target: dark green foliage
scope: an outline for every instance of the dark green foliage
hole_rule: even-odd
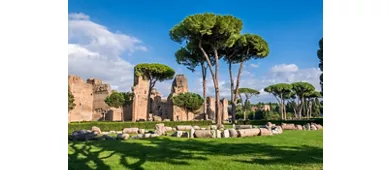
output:
[[[202,106],[204,100],[203,99],[201,96],[195,93],[188,92],[186,93],[182,93],[173,97],[172,100],[173,104],[180,107],[184,108],[187,111],[194,111],[198,109]]]
[[[303,120],[255,120],[239,121],[238,120],[237,125],[244,125],[242,124],[250,125],[248,124],[255,125],[264,125],[268,122],[270,122],[277,125],[281,125],[283,123],[290,123],[304,125],[308,123],[314,123],[323,125],[323,119],[321,118],[313,118],[315,119]]]
[[[120,94],[122,94],[124,99],[124,103],[123,106],[130,106],[132,104],[134,97],[134,93],[130,92],[120,92]]]
[[[319,42],[319,50],[317,51],[317,55],[320,61],[319,63],[319,67],[321,71],[321,72],[323,72],[323,38],[321,38],[321,40]],[[321,94],[322,96],[323,88],[323,74],[324,73],[321,73],[320,78],[321,90]]]
[[[135,73],[138,76],[142,76],[147,79],[149,80],[153,80],[162,81],[172,79],[175,74],[175,72],[173,69],[166,65],[157,63],[142,63],[144,64],[139,64],[134,67]]]
[[[190,42],[196,40],[202,40],[202,42],[208,43],[214,48],[219,49],[225,47],[229,47],[233,45],[235,41],[239,38],[240,32],[242,28],[242,21],[235,17],[228,15],[217,15],[210,13],[205,13],[203,14],[197,14],[186,17],[183,21],[173,27],[170,31],[170,36],[172,40],[181,43],[184,41]]]
[[[258,90],[250,88],[239,88],[239,93],[249,94],[253,94],[254,95],[260,94],[260,92]]]
[[[228,62],[228,63],[235,64],[247,61],[251,59],[259,59],[264,58],[268,56],[270,51],[267,42],[263,40],[261,36],[253,34],[244,34],[239,37],[232,47],[225,48],[221,51],[223,51],[224,60]]]
[[[70,88],[68,85],[68,112],[74,109],[75,105],[74,100],[74,95],[71,93]]]
[[[300,99],[304,98],[304,97],[310,93],[312,93],[315,89],[315,87],[311,84],[307,82],[296,82],[291,84],[293,88],[293,90]]]
[[[272,94],[276,97],[278,97],[280,100],[280,96],[284,97],[283,96],[286,94],[290,93],[291,89],[293,88],[291,84],[283,83],[277,83],[279,84],[274,84],[269,86],[264,89],[264,91]]]
[[[125,103],[125,99],[123,94],[116,91],[113,91],[110,96],[107,96],[105,100],[105,102],[108,106],[118,108],[122,107]]]
[[[127,128],[136,127],[146,129],[153,129],[155,128],[155,124],[162,123],[166,126],[174,127],[178,125],[189,125],[196,126],[194,125],[203,126],[207,126],[212,124],[212,121],[179,121],[159,122],[103,122],[97,121],[95,122],[79,122],[81,123],[75,122],[71,122],[68,126],[68,133],[71,133],[76,130],[86,129],[91,129],[92,126],[96,126],[100,128],[103,131],[110,131],[112,130],[117,131],[121,131],[124,129],[122,128]]]
[[[199,41],[195,39],[195,41],[187,43],[186,47],[182,47],[175,53],[176,61],[178,64],[186,66],[187,68],[193,72],[194,72],[196,67],[203,64],[204,66],[205,71],[207,67],[206,60],[198,46]],[[210,56],[211,54],[212,56],[212,51],[210,46],[203,44],[204,48]],[[213,66],[215,62],[214,58],[210,58],[210,61]]]

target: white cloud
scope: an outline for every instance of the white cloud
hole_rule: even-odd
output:
[[[88,20],[91,18],[89,16],[82,13],[71,13],[73,14],[69,14],[69,18],[73,20]]]
[[[282,64],[280,65],[276,65],[272,67],[271,71],[274,72],[293,72],[298,71],[298,66],[294,64]]]
[[[143,46],[141,41],[134,37],[127,35],[118,33],[114,33],[110,31],[104,26],[93,22],[89,20],[89,16],[82,13],[69,14],[68,27],[68,73],[80,76],[84,79],[92,77],[100,79],[110,84],[112,88],[121,91],[130,91],[133,81],[133,65],[121,58],[121,55],[128,53],[131,54],[136,51],[147,51],[147,47]]]
[[[294,64],[284,64],[280,65],[276,65],[263,75],[244,76],[244,73],[240,81],[240,87],[247,87],[259,90],[261,94],[257,97],[252,97],[251,102],[255,103],[259,102],[277,102],[271,94],[266,93],[263,89],[268,86],[272,84],[285,82],[286,83],[290,83],[300,81],[305,81],[310,83],[315,86],[316,90],[320,90],[319,78],[321,71],[317,68],[309,68],[301,69]],[[221,98],[225,97],[230,99],[230,79],[220,79],[220,94]],[[203,94],[202,79],[198,77],[198,81],[192,85],[191,91],[201,94]],[[208,75],[207,80],[207,96],[214,96],[214,88],[211,76]]]
[[[252,64],[254,63],[250,64],[250,67],[257,68],[259,67],[259,64]]]

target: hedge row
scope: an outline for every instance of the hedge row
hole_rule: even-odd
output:
[[[145,129],[153,129],[155,128],[155,124],[162,123],[166,126],[174,127],[178,125],[207,126],[212,124],[212,121],[175,121],[155,122],[109,122],[96,121],[92,122],[73,122],[69,124],[68,125],[68,133],[72,133],[73,131],[78,130],[84,129],[86,130],[91,129],[92,126],[96,126],[100,128],[103,131],[108,131],[112,130],[117,131],[121,131],[125,128],[129,128],[134,127]]]
[[[249,120],[243,121],[241,120],[237,121],[237,125],[264,125],[268,122],[270,122],[277,125],[281,125],[283,123],[290,123],[304,125],[308,123],[314,123],[323,125],[323,119],[321,118],[317,118],[315,119],[297,120]]]

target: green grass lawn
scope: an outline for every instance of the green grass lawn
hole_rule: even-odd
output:
[[[321,169],[323,160],[323,130],[316,131],[286,131],[282,134],[273,136],[263,136],[240,138],[198,139],[192,139],[168,137],[162,137],[150,139],[131,139],[124,141],[104,141],[68,142],[68,163],[69,169],[78,169],[82,170],[95,169],[103,170],[140,169],[148,170],[153,169],[163,170],[168,169],[176,170],[181,169],[222,169],[226,170],[277,169],[285,170],[295,169],[299,170],[306,169]]]

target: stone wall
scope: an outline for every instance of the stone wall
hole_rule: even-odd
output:
[[[87,83],[83,81],[80,77],[76,76],[68,76],[68,83],[70,90],[74,96],[75,102],[74,100],[75,106],[75,108],[71,111],[69,113],[69,122],[78,121],[88,121],[92,120],[93,104],[93,85]]]
[[[124,109],[120,108],[111,108],[104,102],[105,98],[111,94],[111,89],[109,84],[103,84],[101,80],[93,78],[89,78],[86,82],[82,80],[79,76],[70,75],[68,78],[68,83],[71,91],[75,98],[75,108],[68,113],[68,122],[83,121],[90,121],[103,120],[105,111],[107,112],[104,120],[116,120],[118,121],[123,120],[121,114],[124,113]]]
[[[150,101],[147,99],[149,88],[149,80],[145,79],[141,76],[138,76],[134,75],[134,85],[132,89],[134,94],[134,99],[132,105],[132,121],[137,121],[141,119],[146,120],[147,120],[147,113],[148,109],[147,108],[147,103]]]
[[[216,120],[216,117],[215,98],[211,97],[207,97],[207,113],[208,119],[212,120]],[[227,120],[229,118],[228,113],[228,100],[225,98],[223,98],[219,103],[220,110],[219,111],[220,115],[222,116],[222,120]]]

